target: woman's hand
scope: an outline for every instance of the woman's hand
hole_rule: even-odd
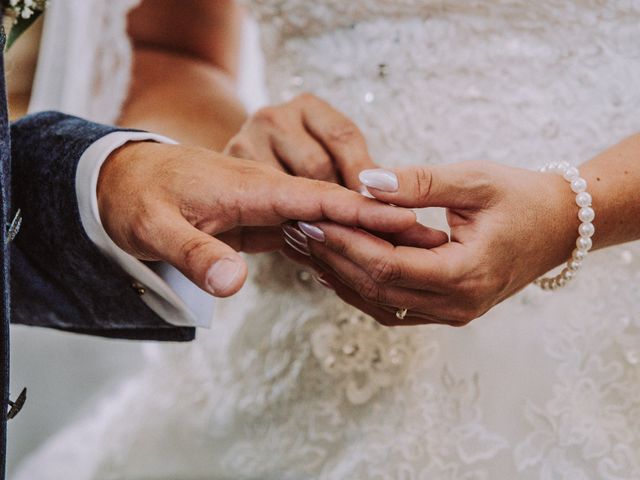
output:
[[[343,184],[349,188],[359,190],[361,186],[358,175],[363,169],[376,168],[369,155],[364,137],[354,123],[327,103],[311,94],[304,94],[285,104],[263,108],[247,120],[240,132],[228,144],[224,152],[236,157],[265,162],[279,169],[297,176]]]
[[[252,241],[263,243],[259,249],[268,250],[269,238],[264,231],[246,230],[237,227],[261,227],[278,226],[286,220],[318,221],[324,219],[378,231],[397,232],[415,226],[415,214],[411,211],[382,204],[334,184],[290,176],[257,162],[233,158],[201,148],[139,142],[125,145],[110,156],[101,169],[97,188],[99,212],[106,232],[119,247],[139,259],[168,261],[200,287],[216,296],[227,296],[236,292],[243,285],[247,272],[243,259],[232,247],[244,250],[253,250]],[[281,245],[281,235],[277,234],[272,250],[278,250]]]
[[[312,258],[325,273],[322,277],[343,299],[388,325],[438,323],[461,326],[480,316],[496,304],[518,291],[538,277],[569,258],[575,243],[579,223],[573,194],[565,180],[554,174],[546,174],[484,162],[470,162],[448,166],[411,168],[392,171],[379,169],[362,172],[360,178],[376,198],[384,202],[406,207],[446,207],[448,222],[451,228],[451,242],[429,249],[393,244],[361,229],[341,226],[326,222],[311,225],[301,224],[302,231],[308,235],[308,249]],[[398,319],[394,313],[401,308],[408,308],[405,319]]]

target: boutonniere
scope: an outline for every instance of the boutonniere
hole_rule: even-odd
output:
[[[50,0],[2,0],[3,14],[12,19],[13,24],[9,33],[6,44],[6,49],[10,48],[17,38],[29,28],[45,10]]]

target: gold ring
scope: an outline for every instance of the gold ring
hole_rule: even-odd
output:
[[[404,319],[408,311],[408,309],[406,308],[399,308],[396,312],[396,317],[401,320]]]

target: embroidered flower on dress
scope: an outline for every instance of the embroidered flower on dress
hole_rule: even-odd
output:
[[[364,404],[380,389],[389,386],[404,367],[408,354],[406,342],[395,341],[389,328],[383,327],[370,317],[351,309],[339,317],[336,323],[322,323],[311,334],[312,351],[326,373],[337,378],[344,383],[346,397],[354,404]]]

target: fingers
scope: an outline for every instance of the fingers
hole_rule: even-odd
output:
[[[365,300],[370,303],[397,308],[402,307],[415,310],[428,305],[430,309],[437,309],[442,302],[442,297],[436,293],[425,290],[421,291],[393,286],[375,281],[367,272],[348,259],[326,248],[320,249],[310,246],[313,252],[312,258],[319,263],[324,270],[334,273],[341,281],[354,290]]]
[[[359,171],[376,167],[369,154],[365,138],[354,122],[324,101],[310,94],[306,94],[293,101],[301,105],[303,121],[306,128],[325,148],[331,155],[338,171],[341,175],[345,185],[350,189],[359,190],[361,183],[358,177]]]
[[[247,275],[247,266],[241,256],[228,245],[197,229],[177,214],[174,218],[168,218],[158,230],[161,234],[151,240],[152,248],[158,258],[171,264],[202,289],[217,297],[226,297],[234,294],[242,287]]]
[[[403,319],[399,319],[396,315],[397,307],[378,305],[367,301],[357,292],[338,279],[335,275],[322,270],[308,255],[302,254],[295,248],[288,246],[283,250],[283,254],[288,258],[315,271],[316,275],[314,277],[319,284],[324,287],[334,291],[339,298],[372,317],[380,323],[386,326],[404,326],[435,323],[439,324],[444,323],[432,316],[415,311],[410,311]]]
[[[285,176],[275,183],[271,192],[274,210],[283,218],[307,221],[326,219],[345,225],[358,226],[368,229],[383,232],[399,232],[405,230],[415,224],[416,220],[415,213],[409,210],[393,207],[365,197],[360,194],[332,184],[299,178],[293,178]]]
[[[415,225],[404,231],[389,235],[388,240],[393,244],[397,246],[403,246],[427,249],[432,249],[441,246],[449,241],[449,236],[445,232],[425,226],[417,222]]]
[[[235,136],[228,143],[223,153],[236,158],[240,158],[264,163],[282,171],[287,171],[284,165],[282,165],[272,150],[268,136],[265,133],[257,132],[250,134],[245,127]]]
[[[293,175],[336,183],[338,183],[338,179],[332,159],[324,149],[303,127],[298,118],[297,123],[291,123],[285,134],[272,136],[271,143],[277,156]]]
[[[247,121],[240,132],[231,141],[225,151],[231,155],[274,165],[294,175],[319,180],[341,183],[353,190],[360,190],[361,184],[358,175],[360,171],[376,167],[369,155],[365,138],[354,123],[327,103],[310,94],[304,94],[285,104],[263,108]]]
[[[379,169],[361,171],[359,178],[373,196],[381,201],[407,207],[428,207],[469,208],[475,209],[485,206],[495,192],[494,183],[496,179],[492,177],[493,166],[488,162],[467,162],[458,164],[445,166],[411,167],[393,170]]]
[[[334,276],[328,273],[323,273],[319,278],[321,284],[328,284],[327,288],[334,290],[337,296],[347,303],[367,314],[383,325],[388,326],[411,326],[429,324],[442,324],[443,322],[428,315],[409,311],[405,317],[401,319],[395,314],[399,308],[380,306],[370,303],[365,300],[356,292],[350,288]]]
[[[215,236],[220,240],[224,242],[236,251],[248,253],[265,253],[279,251],[285,246],[280,227],[239,227]]]
[[[458,258],[464,251],[455,252],[459,245],[447,243],[433,250],[402,246],[396,246],[367,232],[357,229],[323,222],[311,225],[318,230],[323,234],[312,236],[313,232],[304,222],[299,227],[316,242],[309,242],[309,248],[312,254],[328,262],[331,268],[336,267],[330,262],[337,257],[328,257],[326,251],[329,250],[348,259],[364,271],[376,283],[418,289],[429,289],[435,291],[446,291],[453,281],[453,269],[462,263]]]

